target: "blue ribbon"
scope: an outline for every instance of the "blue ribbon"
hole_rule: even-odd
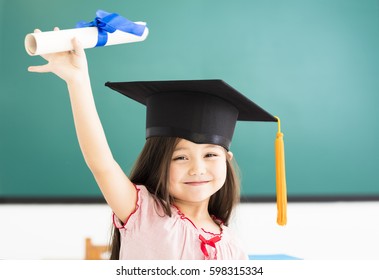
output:
[[[96,17],[93,21],[89,22],[81,21],[76,24],[76,28],[89,27],[98,27],[98,41],[95,47],[103,46],[107,43],[108,37],[108,33],[112,33],[118,30],[140,36],[143,34],[146,27],[145,25],[137,24],[115,13],[109,13],[100,9],[96,13]]]

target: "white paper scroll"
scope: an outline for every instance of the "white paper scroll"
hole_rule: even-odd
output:
[[[79,40],[84,48],[92,48],[96,46],[98,39],[98,31],[97,27],[84,27],[82,28],[68,29],[64,30],[32,33],[26,35],[25,40],[25,48],[27,53],[31,56],[64,51],[72,50],[73,48],[71,40],[75,37]],[[148,35],[148,28],[146,27],[143,34],[140,36],[118,30],[113,33],[108,33],[108,39],[105,46],[128,43],[139,42],[145,40]],[[137,22],[135,23],[146,25],[142,22]]]

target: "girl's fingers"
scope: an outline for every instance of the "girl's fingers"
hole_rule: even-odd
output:
[[[43,73],[50,72],[50,70],[48,64],[44,64],[46,65],[36,66],[29,66],[28,69],[29,72]]]
[[[84,50],[79,41],[74,38],[72,40],[73,50],[74,51],[70,51],[58,53],[54,53],[39,55],[43,58],[49,62],[45,65],[33,66],[28,67],[28,71],[32,72],[41,73],[51,72],[56,73],[54,72],[60,69],[64,69],[67,67],[81,67],[82,63],[81,62],[83,57],[85,60],[85,55]],[[53,31],[59,31],[59,27],[55,27]],[[35,32],[41,32],[41,30],[35,28]]]
[[[79,56],[83,56],[84,54],[84,50],[82,46],[80,41],[75,37],[72,39],[72,43],[74,48],[74,53]]]

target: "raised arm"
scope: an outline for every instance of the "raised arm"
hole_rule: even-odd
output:
[[[134,209],[137,197],[137,193],[135,188],[113,157],[97,112],[92,92],[85,53],[79,42],[73,38],[74,51],[51,54],[41,56],[49,62],[40,66],[31,66],[27,69],[32,72],[44,73],[51,72],[55,74],[66,82],[68,88],[74,120],[78,141],[86,163],[93,174],[107,202],[117,217],[123,221],[127,218]]]

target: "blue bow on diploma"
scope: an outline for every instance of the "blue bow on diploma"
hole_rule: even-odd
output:
[[[96,18],[91,22],[80,21],[76,25],[77,28],[88,27],[98,27],[98,41],[95,47],[103,46],[107,43],[108,37],[108,33],[112,33],[118,30],[140,36],[143,34],[146,26],[141,24],[137,24],[115,13],[109,13],[99,9],[96,13]]]

